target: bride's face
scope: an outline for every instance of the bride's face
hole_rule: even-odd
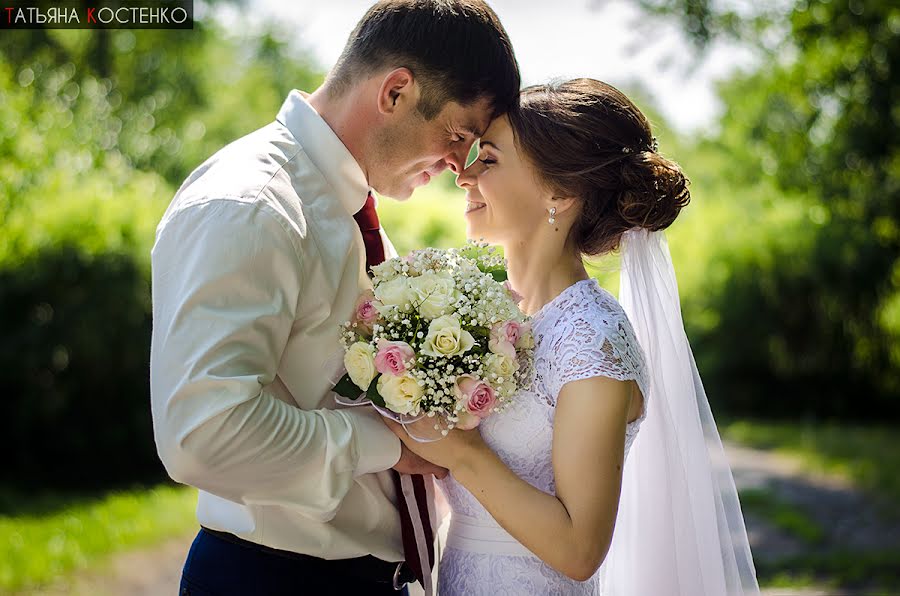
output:
[[[469,239],[482,239],[488,242],[508,246],[527,240],[542,222],[545,226],[548,215],[545,207],[546,197],[538,181],[535,169],[527,159],[518,152],[508,118],[504,116],[494,120],[479,142],[478,158],[457,177],[457,185],[466,191],[466,204],[467,235]]]

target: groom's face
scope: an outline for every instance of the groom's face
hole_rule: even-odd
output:
[[[380,158],[377,165],[370,174],[370,184],[380,193],[399,200],[406,200],[418,186],[423,186],[447,168],[458,174],[464,169],[467,155],[472,145],[484,132],[490,124],[492,112],[491,104],[485,97],[465,106],[453,101],[448,101],[434,118],[427,120],[416,110],[411,110],[385,129],[378,140],[378,151]]]

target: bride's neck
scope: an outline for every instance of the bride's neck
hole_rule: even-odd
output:
[[[589,278],[579,254],[565,246],[561,251],[559,247],[542,246],[537,242],[523,242],[505,245],[504,250],[508,265],[509,281],[513,289],[524,297],[519,306],[526,314],[532,315],[570,286],[578,281]]]

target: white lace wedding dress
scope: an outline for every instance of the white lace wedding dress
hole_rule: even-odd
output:
[[[572,285],[534,315],[532,323],[536,341],[534,378],[530,387],[520,392],[506,411],[486,419],[480,428],[485,441],[517,475],[541,490],[555,494],[551,449],[556,398],[566,382],[599,376],[623,380],[635,380],[645,397],[643,415],[626,427],[625,450],[626,457],[647,411],[649,383],[642,353],[631,325],[618,302],[594,280],[584,280]],[[438,591],[442,596],[492,596],[599,595],[602,568],[585,583],[572,580],[545,564],[500,527],[474,497],[450,476],[441,483],[453,511],[446,546],[440,565]]]

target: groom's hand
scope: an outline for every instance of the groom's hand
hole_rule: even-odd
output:
[[[448,473],[447,469],[436,465],[424,459],[410,450],[406,445],[401,443],[401,455],[399,460],[392,469],[404,474],[416,474],[425,475],[430,474],[439,479],[445,478]]]

